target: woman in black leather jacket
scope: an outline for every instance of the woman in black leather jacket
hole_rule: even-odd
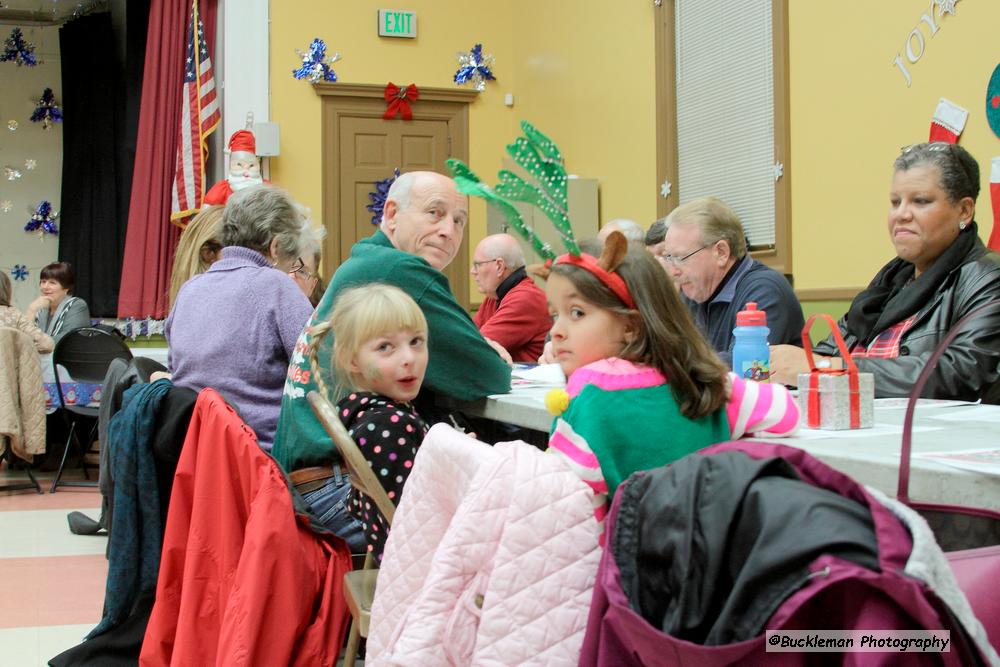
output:
[[[895,160],[887,227],[898,255],[880,270],[866,289],[855,298],[847,314],[839,322],[840,330],[860,372],[874,373],[876,397],[906,396],[938,343],[959,319],[981,305],[1000,298],[1000,255],[984,247],[973,218],[980,185],[978,164],[966,150],[954,144],[935,142],[910,146]],[[924,397],[972,400],[994,395],[1000,361],[1000,304],[971,320],[942,356],[923,393]],[[802,350],[791,345],[772,346],[772,379],[795,385],[798,373],[810,371]],[[814,347],[822,365],[827,358],[835,368],[841,363],[832,336]]]

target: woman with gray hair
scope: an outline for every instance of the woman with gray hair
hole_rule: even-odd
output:
[[[980,184],[979,164],[964,148],[951,143],[937,142],[908,146],[896,160],[889,198],[888,231],[897,256],[880,270],[866,289],[855,298],[846,314],[838,326],[859,371],[874,373],[876,397],[906,397],[935,348],[956,322],[975,309],[1000,298],[1000,255],[987,249],[979,237],[974,215]],[[995,401],[1000,359],[1000,305],[996,305],[969,322],[943,355],[923,394],[930,398]],[[772,378],[790,385],[797,382],[797,373],[810,371],[802,349],[780,344],[771,348]],[[839,355],[831,337],[813,348],[821,355]],[[840,367],[840,357],[819,357],[819,365]]]
[[[221,257],[204,273],[193,277],[181,287],[165,326],[173,384],[199,391],[207,386],[215,389],[240,410],[241,416],[256,432],[259,444],[268,451],[271,447],[278,418],[284,381],[295,344],[312,311],[309,301],[288,274],[301,266],[301,248],[314,236],[301,209],[284,190],[266,184],[237,191],[228,199],[223,213]]]

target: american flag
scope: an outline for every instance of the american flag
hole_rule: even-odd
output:
[[[193,0],[192,12],[187,31],[187,42],[182,101],[181,125],[172,195],[171,220],[178,220],[196,213],[201,207],[204,194],[204,168],[207,152],[206,139],[217,127],[221,119],[211,62],[204,34],[204,28],[198,12],[198,0]]]

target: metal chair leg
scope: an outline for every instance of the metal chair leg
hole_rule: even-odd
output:
[[[44,493],[39,483],[35,477],[29,465],[24,465],[23,468],[27,474],[29,478],[31,483],[34,487],[37,494],[42,494]]]
[[[360,642],[360,636],[358,619],[352,619],[349,634],[348,641],[344,652],[343,667],[353,667],[355,664]]]
[[[8,464],[8,468],[13,471],[17,465],[27,474],[30,482],[16,482],[9,484],[0,485],[0,491],[12,491],[33,488],[39,494],[43,494],[43,491],[31,468],[30,464],[16,457],[7,443],[7,447],[0,454],[0,461],[6,460]]]
[[[56,489],[59,484],[60,479],[63,473],[66,461],[76,428],[77,422],[74,420],[71,425],[70,430],[58,470],[50,488],[50,493],[55,493]]]

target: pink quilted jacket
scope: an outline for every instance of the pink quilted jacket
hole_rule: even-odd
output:
[[[379,575],[368,641],[367,665],[576,665],[578,660],[600,555],[590,489],[558,459],[522,442],[502,443],[492,448],[440,423],[431,429],[419,451],[392,526]]]

